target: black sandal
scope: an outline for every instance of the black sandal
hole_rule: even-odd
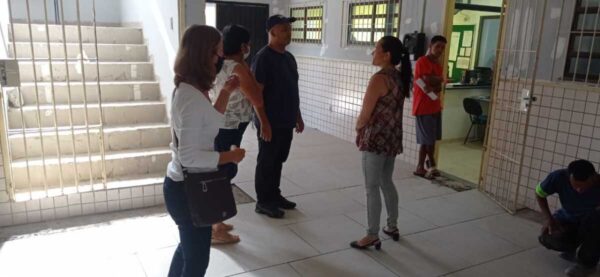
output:
[[[385,234],[391,237],[395,241],[399,241],[399,237],[400,237],[398,228],[396,228],[392,230],[391,231],[386,229],[386,227],[385,227],[381,229]]]

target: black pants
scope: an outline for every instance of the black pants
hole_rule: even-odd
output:
[[[214,147],[215,151],[222,152],[229,151],[232,145],[240,146],[244,133],[246,129],[250,122],[243,122],[238,125],[238,129],[220,129],[218,134],[215,140]],[[237,164],[233,163],[227,163],[229,164],[219,165],[219,170],[224,168],[227,172],[228,177],[232,179],[237,175],[238,169]]]
[[[293,136],[293,128],[272,128],[272,139],[269,143],[260,138],[260,128],[257,128],[257,133],[259,144],[259,150],[255,175],[255,187],[257,195],[257,202],[263,204],[267,204],[275,202],[281,197],[280,184],[283,163],[287,160],[289,153]]]
[[[211,239],[212,230],[211,226],[198,228],[193,226],[191,216],[187,205],[187,201],[183,186],[183,182],[175,182],[166,176],[163,188],[166,207],[169,214],[178,226],[180,241],[176,249],[172,259],[168,276],[171,277],[193,277],[204,276],[209,263]]]
[[[541,244],[550,249],[565,252],[572,252],[577,251],[577,259],[579,263],[589,267],[595,267],[598,263],[600,259],[600,210],[595,210],[584,217],[580,223],[576,223],[562,224],[564,231],[563,233],[550,235],[548,233],[544,233],[538,238]]]

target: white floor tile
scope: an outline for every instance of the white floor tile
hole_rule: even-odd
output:
[[[283,264],[285,265],[280,265],[259,270],[245,273],[234,276],[236,277],[284,277],[282,276],[289,277],[300,277],[296,271],[288,264]]]
[[[377,276],[379,277],[396,276],[383,266],[368,256],[360,250],[351,249],[341,251],[328,254],[293,263],[291,264],[301,276],[357,276]]]
[[[361,225],[345,216],[341,215],[337,216],[302,222],[290,225],[288,226],[305,241],[307,242],[321,253],[325,253],[349,248],[349,242],[362,238],[366,233],[365,228]]]
[[[234,232],[240,236],[241,242],[237,244],[217,246],[215,248],[221,251],[237,264],[247,271],[254,270],[310,257],[319,253],[294,233],[288,227],[282,226],[277,226],[252,223],[236,223]]]

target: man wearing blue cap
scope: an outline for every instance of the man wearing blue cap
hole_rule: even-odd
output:
[[[255,187],[257,195],[257,202],[255,211],[273,218],[281,218],[285,215],[283,209],[294,209],[297,204],[288,200],[281,195],[280,184],[283,163],[287,160],[292,142],[294,127],[299,134],[303,131],[304,125],[299,106],[299,92],[298,81],[299,77],[296,60],[292,54],[286,51],[286,47],[291,41],[291,24],[297,19],[275,14],[267,20],[266,27],[269,37],[269,43],[256,54],[252,66],[252,70],[262,89],[265,110],[272,129],[272,138],[269,140],[261,139],[259,121],[255,118],[254,123],[257,127],[258,132],[259,150],[255,175]]]

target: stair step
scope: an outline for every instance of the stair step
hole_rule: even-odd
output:
[[[97,39],[98,43],[123,44],[143,44],[144,40],[141,28],[121,27],[113,27],[97,26]],[[30,42],[29,24],[13,24],[14,28],[14,40],[17,42]],[[32,37],[34,42],[47,42],[46,27],[44,24],[31,24]],[[63,42],[63,38],[62,25],[48,24],[50,42]],[[96,41],[94,34],[94,26],[81,26],[81,41],[84,43],[92,43]],[[67,42],[79,42],[79,28],[75,25],[65,25],[65,34]],[[9,26],[9,37],[12,42],[12,31]]]
[[[153,123],[166,122],[166,113],[165,104],[159,101],[136,101],[130,102],[103,103],[104,125],[121,125],[143,123]],[[38,126],[38,113],[37,106],[33,105],[29,105],[21,108],[10,108],[8,112],[9,129],[33,128],[44,127],[54,127],[54,109],[53,105],[40,105],[39,109],[41,121]],[[56,110],[57,126],[71,126],[69,105],[56,105]],[[85,125],[85,105],[81,104],[72,105],[72,114],[73,125]],[[96,125],[100,123],[99,116],[99,108],[98,104],[91,104],[87,105],[88,125]],[[21,109],[23,113],[25,126],[23,126],[21,116]]]
[[[82,183],[90,180],[90,157],[86,154],[79,154],[74,161],[73,156],[61,157],[59,166],[59,160],[56,156],[26,160],[24,159],[16,160],[11,163],[13,178],[13,184],[16,189],[26,189],[30,187],[27,181],[27,165],[29,167],[31,186],[44,186],[44,179],[47,184],[60,184],[60,169],[62,166],[63,183],[75,183],[75,165],[77,168],[78,180]],[[171,150],[167,147],[160,147],[158,148],[148,148],[132,150],[106,152],[105,157],[105,165],[107,178],[116,178],[134,175],[153,174],[164,174],[167,165],[171,158]],[[92,180],[95,181],[101,180],[102,176],[101,154],[91,154]],[[46,172],[44,175],[44,163]]]
[[[151,62],[99,62],[100,74],[100,81],[153,80],[154,80],[153,65]],[[67,79],[67,71],[64,62],[53,62],[52,67],[53,81],[65,81],[68,79],[71,81],[79,81],[83,80],[83,71],[80,62],[72,61],[68,63],[69,74]],[[49,82],[51,80],[50,63],[46,61],[39,61],[34,63],[37,76],[37,81],[45,81]],[[22,82],[31,82],[35,81],[33,67],[31,61],[19,61],[20,78]],[[96,62],[84,61],[85,76],[87,81],[96,81],[98,78]]]
[[[76,154],[87,154],[88,150],[88,133],[86,129],[79,125],[72,133],[70,127],[59,128],[59,130],[43,130],[40,135],[39,130],[27,129],[24,137],[21,130],[12,130],[10,135],[8,136],[12,159],[21,159],[27,157],[33,158],[42,156],[42,137],[44,145],[44,154],[48,156],[55,156],[59,151],[64,156],[72,156],[73,152],[73,142],[74,142]],[[171,140],[171,133],[169,124],[163,123],[155,123],[151,124],[140,124],[117,126],[106,126],[104,129],[104,141],[105,151],[116,151],[158,147],[167,147]],[[89,151],[92,153],[99,153],[101,144],[99,133],[99,128],[94,128],[89,130],[90,143],[89,144]],[[27,145],[27,154],[25,150],[25,141]],[[57,143],[57,134],[60,144]]]
[[[49,185],[48,193],[47,194],[43,187],[37,186],[31,188],[31,195],[29,188],[23,188],[15,189],[15,200],[18,202],[48,197],[52,197],[71,194],[81,192],[95,191],[105,189],[101,181],[94,181],[91,185],[89,181],[84,183],[80,183],[78,188],[74,183],[64,184],[61,192],[59,183]],[[140,175],[132,175],[124,177],[110,178],[107,179],[106,190],[130,187],[139,187],[144,186],[159,185],[163,184],[165,176],[164,171],[163,173],[159,173]]]
[[[147,101],[157,101],[161,99],[159,82],[153,81],[118,81],[114,82],[100,81],[103,102]],[[25,82],[21,84],[21,92],[24,105],[32,105],[38,103],[34,82]],[[54,97],[57,104],[69,104],[69,85],[65,82],[54,82]],[[52,91],[52,84],[49,82],[38,82],[39,104],[52,104],[53,100]],[[71,104],[80,104],[84,103],[84,96],[82,82],[70,82]],[[87,103],[98,103],[97,82],[87,82],[86,87]],[[7,91],[10,107],[20,107],[18,94],[18,90],[9,88]]]
[[[98,44],[98,49],[100,61],[148,61],[148,51],[146,45],[134,44]],[[31,48],[31,43],[27,42],[16,42],[16,59],[32,59]],[[47,43],[36,42],[33,43],[35,58],[39,60],[49,58]],[[50,43],[50,51],[52,55],[52,59],[59,61],[65,59],[64,48],[64,43]],[[80,47],[80,43],[66,43],[67,52],[66,59],[76,59],[81,56]],[[83,57],[90,59],[97,59],[95,45],[91,43],[82,44],[83,52]],[[8,53],[12,56],[14,52],[12,43],[10,43]]]

